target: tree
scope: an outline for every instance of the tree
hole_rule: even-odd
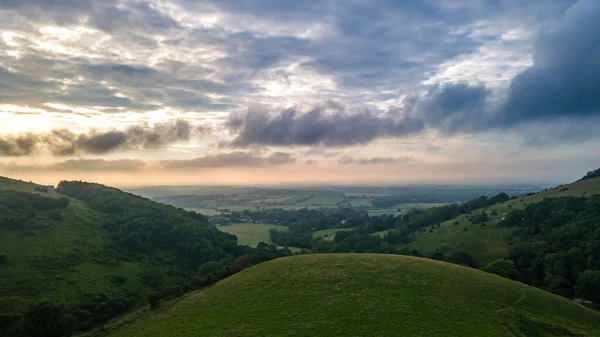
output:
[[[476,267],[476,264],[472,256],[472,255],[467,252],[461,251],[452,254],[452,262],[456,264],[465,265],[471,267]]]
[[[600,303],[600,271],[596,270],[585,270],[579,277],[576,282],[575,289],[576,295],[581,297],[592,301],[596,303]]]
[[[155,309],[159,307],[160,303],[160,299],[161,297],[160,293],[156,292],[152,292],[148,297],[148,299],[151,309]]]
[[[68,312],[63,304],[58,302],[48,300],[44,299],[31,305],[25,315],[24,321],[26,334],[27,336],[38,337],[57,337],[69,335],[73,331],[74,323],[74,319]]]
[[[519,273],[515,266],[513,261],[507,259],[501,258],[503,259],[498,259],[493,261],[488,264],[484,270],[487,272],[496,274],[503,277],[515,280],[519,278]]]
[[[6,255],[4,254],[0,254],[0,264],[6,264],[8,260]]]

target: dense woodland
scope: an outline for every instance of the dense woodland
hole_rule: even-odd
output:
[[[513,278],[534,286],[546,289],[556,294],[570,298],[580,297],[600,304],[600,194],[590,197],[567,197],[548,199],[529,205],[523,210],[512,210],[499,225],[514,227],[514,234],[518,239],[518,243],[512,246],[510,252],[510,261],[504,270]]]

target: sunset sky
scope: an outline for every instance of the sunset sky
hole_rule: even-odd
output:
[[[468,183],[569,182],[600,166],[600,0],[387,1],[383,0],[315,1],[230,0],[226,1],[159,0],[145,1],[113,0],[0,0],[0,175],[52,184],[64,179],[79,179],[121,186],[175,184],[378,183]]]

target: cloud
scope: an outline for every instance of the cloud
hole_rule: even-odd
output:
[[[361,158],[356,158],[345,156],[338,160],[338,163],[342,165],[347,165],[351,164],[358,165],[366,165],[389,164],[408,163],[414,161],[414,157],[397,157],[393,158],[389,157],[383,157]]]
[[[535,42],[533,50],[533,65],[518,74],[511,81],[505,99],[493,101],[491,92],[482,84],[452,83],[430,88],[426,97],[410,98],[408,109],[411,113],[424,119],[428,127],[437,129],[447,134],[462,132],[471,133],[484,131],[513,129],[522,135],[528,143],[533,144],[586,141],[598,133],[585,124],[596,123],[600,113],[600,34],[600,2],[593,0],[581,0],[567,10],[560,26],[542,29]]]
[[[33,171],[48,172],[66,171],[67,172],[85,172],[100,171],[107,172],[111,171],[126,172],[134,172],[143,169],[146,165],[145,161],[139,160],[122,159],[116,160],[90,159],[71,159],[69,160],[49,165],[27,165],[15,163],[11,163],[3,165],[5,170],[12,172],[29,172]]]
[[[301,112],[294,108],[287,109],[278,114],[270,114],[263,111],[251,110],[244,114],[231,116],[226,125],[230,131],[237,134],[231,144],[236,147],[245,147],[251,145],[296,146],[312,146],[316,145],[339,146],[345,146],[368,143],[377,138],[398,138],[420,132],[424,125],[420,119],[412,118],[406,118],[390,115],[377,115],[367,111],[350,114],[345,111],[344,107],[332,101],[325,105],[316,107],[308,112]]]
[[[159,162],[165,170],[178,169],[186,170],[231,167],[246,167],[273,166],[287,164],[295,162],[295,160],[289,153],[275,152],[266,157],[262,157],[252,153],[237,151],[227,153],[223,153],[184,160],[168,160]]]
[[[533,53],[533,66],[517,75],[511,82],[508,97],[497,119],[503,126],[511,126],[526,121],[553,119],[563,117],[587,117],[600,115],[600,33],[600,2],[593,0],[581,0],[566,11],[562,24],[557,28],[542,30],[535,43]]]
[[[443,86],[436,86],[430,89],[426,97],[422,98],[411,108],[417,110],[412,112],[423,119],[428,126],[439,130],[447,134],[452,134],[457,132],[477,130],[485,125],[487,116],[485,115],[486,103],[489,93],[483,85],[470,85],[466,83],[454,83]]]
[[[279,165],[283,164],[294,163],[295,159],[288,153],[279,152],[275,152],[266,158],[267,163],[271,165]]]
[[[191,135],[198,130],[193,128],[188,121],[177,119],[168,122],[157,123],[152,126],[144,125],[132,126],[123,131],[114,130],[103,132],[92,130],[87,133],[76,134],[66,129],[53,130],[47,133],[34,134],[30,133],[0,136],[0,156],[29,156],[43,150],[49,150],[54,156],[64,156],[80,154],[105,154],[110,152],[135,149],[150,149],[161,148],[173,143],[189,140]]]

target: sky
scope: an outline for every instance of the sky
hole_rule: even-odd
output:
[[[345,1],[189,0],[0,0],[0,175],[50,184],[77,179],[121,186],[198,184],[371,183],[534,183],[571,182],[600,165],[600,0],[468,0],[464,1],[352,0]]]

